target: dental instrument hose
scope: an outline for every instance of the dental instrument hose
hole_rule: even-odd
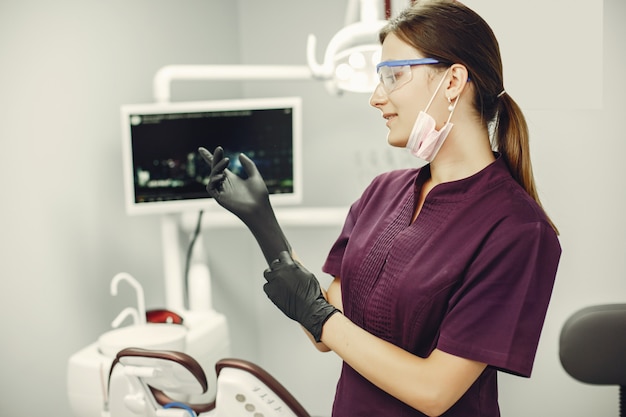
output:
[[[164,409],[177,408],[183,409],[192,417],[197,417],[197,415],[193,409],[189,406],[186,404],[179,402],[172,402],[163,406]]]
[[[187,253],[185,268],[184,281],[184,289],[185,293],[184,298],[188,304],[189,300],[189,275],[190,265],[194,247],[198,236],[200,232],[201,228],[202,218],[203,214],[203,210],[199,210],[198,217],[196,227],[188,248]],[[186,307],[189,308],[189,306]]]

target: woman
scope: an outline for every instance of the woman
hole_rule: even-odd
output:
[[[244,157],[242,161],[252,175],[248,183],[232,176],[219,148],[214,158],[204,149],[203,154],[213,167],[209,192],[250,226],[271,265],[266,274],[265,292],[284,313],[301,323],[316,341],[320,350],[336,352],[344,361],[333,408],[333,416],[498,416],[497,371],[529,377],[555,278],[561,252],[556,229],[541,207],[535,188],[529,156],[527,127],[520,109],[504,89],[499,48],[491,29],[479,16],[458,1],[417,2],[388,24],[381,32],[382,61],[378,66],[380,81],[370,100],[387,122],[389,145],[406,148],[428,164],[420,169],[397,170],[378,176],[352,206],[342,230],[322,269],[335,277],[325,294],[314,276],[290,256],[290,248],[273,217],[254,165]],[[264,223],[246,214],[251,206],[265,208]],[[246,209],[242,201],[257,201]]]

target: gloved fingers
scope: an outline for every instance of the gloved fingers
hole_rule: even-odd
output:
[[[211,168],[209,181],[206,187],[207,190],[212,197],[216,197],[217,191],[219,191],[223,188],[223,184],[227,177],[227,168],[229,164],[229,158],[224,157],[223,147],[217,146],[213,154],[204,147],[199,147],[198,152]]]
[[[258,170],[254,162],[248,157],[244,154],[242,152],[239,156],[239,160],[246,173],[249,178],[252,177],[256,177],[254,176],[260,175]]]
[[[221,162],[224,158],[224,152],[222,147],[220,146],[219,146],[214,149],[211,165],[213,171],[217,164]]]
[[[268,283],[264,284],[264,290],[266,284],[273,281],[279,276],[276,275],[275,270],[273,270],[270,268],[269,268],[265,270],[263,274],[267,282]]]
[[[199,147],[198,150],[198,151],[200,155],[207,163],[207,164],[212,165],[213,156],[210,151],[203,147]]]
[[[211,166],[212,170],[216,170],[216,167],[223,165],[224,160],[228,161],[230,159],[224,157],[224,152],[222,147],[218,145],[215,149],[213,153],[212,153],[203,147],[199,147],[198,151],[201,157]],[[226,162],[226,167],[228,164]]]
[[[283,252],[287,254],[288,258],[288,260],[286,256],[281,258],[280,261],[281,261],[281,265],[283,268],[287,266],[288,266],[294,269],[298,269],[307,274],[311,274],[310,273],[298,259],[293,257],[290,252]]]
[[[278,256],[278,258],[273,261],[270,265],[270,269],[275,270],[276,270],[280,268],[285,268],[291,266],[295,266],[294,261],[291,255],[288,251],[281,251]]]
[[[292,308],[296,308],[294,303],[297,303],[297,294],[293,293],[293,289],[287,288],[280,282],[268,282],[263,285],[263,290],[268,298],[286,315],[292,319],[297,320],[295,312]]]
[[[217,158],[213,158],[213,162],[211,170],[211,176],[216,176],[221,174],[218,173],[222,173],[228,166],[230,161],[227,157],[215,162]]]
[[[213,176],[212,174],[211,176],[208,183],[206,187],[207,191],[211,192],[212,191],[221,189],[225,179],[226,179],[226,175],[224,173]]]
[[[270,263],[270,267],[264,271],[264,277],[269,283],[279,276],[280,272],[286,268],[289,267],[295,266],[292,258],[289,252],[285,251],[281,251],[278,256],[278,258],[274,260]]]
[[[269,282],[268,282],[263,285],[263,290],[271,300],[274,294],[273,288],[270,284]]]

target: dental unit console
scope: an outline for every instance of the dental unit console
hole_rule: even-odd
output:
[[[253,363],[238,359],[229,359],[230,347],[228,327],[225,317],[212,309],[200,311],[183,311],[181,315],[167,309],[146,311],[142,286],[128,273],[118,273],[111,282],[111,294],[116,295],[119,282],[128,282],[137,292],[137,308],[127,307],[112,322],[113,329],[101,335],[98,340],[72,355],[68,362],[67,387],[70,406],[75,417],[194,417],[199,415],[209,417],[310,417],[305,410],[277,380]],[[135,322],[128,326],[119,326],[130,316]]]
[[[109,395],[107,377],[119,351],[131,347],[152,350],[165,350],[182,352],[193,357],[211,381],[216,379],[215,364],[221,359],[230,355],[230,339],[226,317],[212,309],[200,311],[181,311],[180,313],[167,310],[158,310],[146,311],[142,286],[133,277],[126,273],[118,273],[111,282],[111,293],[116,296],[119,283],[126,282],[135,289],[137,296],[137,308],[124,308],[112,323],[113,329],[101,335],[98,340],[73,354],[68,361],[67,376],[67,386],[69,401],[73,414],[77,417],[102,417],[102,412]],[[216,387],[213,383],[206,391],[200,394],[190,394],[184,399],[196,402],[205,402],[215,399]],[[120,326],[127,318],[132,316],[134,323],[128,326]]]

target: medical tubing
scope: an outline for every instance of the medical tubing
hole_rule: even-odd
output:
[[[201,229],[202,218],[203,214],[203,210],[199,210],[198,217],[196,227],[188,248],[187,253],[185,266],[184,281],[184,299],[187,303],[189,299],[189,274],[191,259],[193,253],[193,249],[196,241]]]
[[[167,404],[166,403],[163,407],[164,409],[175,408],[180,408],[185,410],[189,413],[191,417],[197,417],[197,415],[193,409],[188,405],[184,403],[180,402],[172,402]]]

